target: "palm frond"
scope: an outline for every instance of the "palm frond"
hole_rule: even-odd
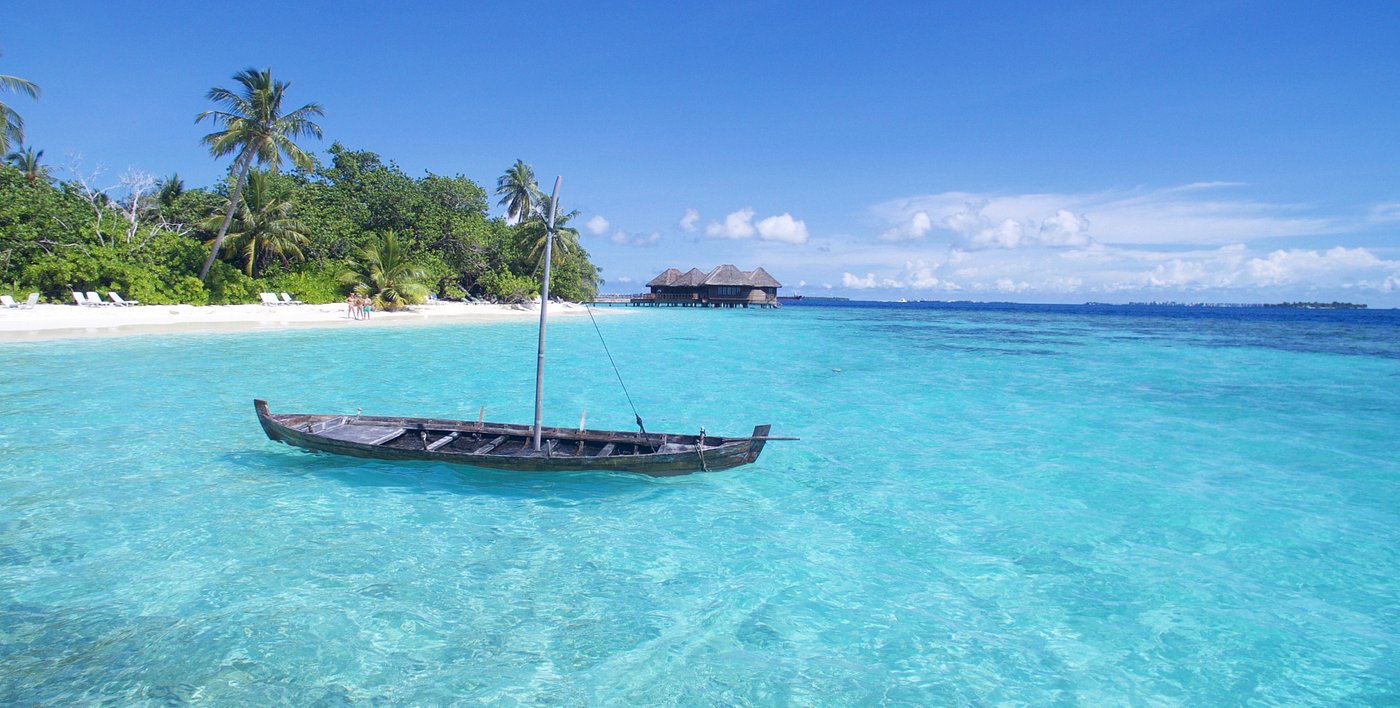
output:
[[[42,92],[39,86],[29,81],[14,76],[4,75],[0,75],[0,88],[7,90],[25,94],[34,99],[38,99]]]

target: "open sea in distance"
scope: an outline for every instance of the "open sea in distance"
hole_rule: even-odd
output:
[[[1400,704],[1400,311],[856,304],[759,310],[635,310],[598,319],[649,430],[744,435],[758,422],[801,442],[771,442],[756,465],[671,479],[596,473],[537,475],[313,455],[266,440],[253,416],[252,398],[266,397],[274,411],[425,415],[527,422],[533,417],[534,323],[312,329],[0,343],[0,704],[326,704],[946,705],[979,704],[1191,705]],[[628,429],[632,415],[587,317],[551,321],[545,423]]]

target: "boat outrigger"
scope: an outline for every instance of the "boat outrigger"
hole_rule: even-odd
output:
[[[791,437],[769,437],[770,425],[757,425],[749,437],[710,437],[701,427],[698,434],[647,433],[634,409],[640,433],[541,426],[544,358],[551,256],[559,182],[557,178],[550,204],[544,259],[539,336],[534,426],[474,421],[380,416],[286,413],[271,413],[265,400],[253,401],[260,425],[271,440],[314,451],[385,460],[426,460],[518,471],[574,471],[603,470],[669,476],[726,469],[755,462],[769,440],[797,440]]]

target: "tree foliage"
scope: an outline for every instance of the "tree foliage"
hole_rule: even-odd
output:
[[[9,153],[5,159],[21,171],[30,185],[34,185],[40,180],[47,180],[47,168],[40,163],[44,154],[43,150],[35,151],[33,147]]]
[[[391,311],[401,310],[408,305],[421,303],[428,296],[428,288],[421,283],[425,273],[422,267],[413,263],[394,232],[388,231],[364,246],[344,277],[345,282],[353,286],[356,291],[372,298],[376,308]]]
[[[304,259],[302,247],[307,245],[306,227],[291,215],[292,205],[273,183],[274,177],[269,171],[253,170],[248,173],[246,186],[241,192],[240,203],[226,234],[231,251],[243,259],[245,272],[250,278],[256,276],[259,267],[278,259],[284,266]],[[214,213],[200,224],[202,228],[212,231],[218,228],[222,217]]]
[[[24,142],[24,122],[19,113],[0,100],[0,155],[9,152],[12,144],[18,146]],[[14,76],[0,74],[0,94],[12,92],[24,94],[36,100],[40,95],[41,89],[35,84],[27,80]]]
[[[542,198],[529,165],[517,160],[497,182],[495,194],[506,208],[505,217],[491,216],[489,191],[464,175],[409,174],[376,153],[333,143],[319,162],[295,143],[297,138],[321,133],[312,119],[323,112],[315,103],[284,113],[282,103],[288,84],[272,79],[270,71],[248,69],[234,76],[238,90],[215,88],[207,95],[218,107],[197,116],[218,127],[202,139],[214,157],[234,156],[227,178],[206,187],[189,186],[174,173],[162,179],[130,171],[108,188],[98,185],[99,174],[52,170],[39,163],[44,151],[18,145],[0,167],[0,292],[40,291],[48,302],[67,302],[69,290],[117,291],[148,304],[226,304],[256,301],[258,292],[287,290],[306,302],[338,302],[353,287],[363,287],[385,308],[401,308],[434,292],[441,297],[521,301],[537,295],[543,231]],[[588,299],[596,292],[599,272],[567,223],[574,213],[560,214],[550,292],[567,299]],[[4,88],[37,95],[37,87],[12,77],[3,77]],[[0,105],[10,139],[16,116]],[[291,171],[278,171],[284,158],[293,163]]]
[[[311,117],[324,115],[320,104],[311,103],[286,113],[282,109],[282,102],[289,83],[273,80],[270,69],[259,71],[249,68],[235,75],[234,79],[241,87],[239,92],[216,86],[206,96],[223,109],[203,111],[195,117],[196,124],[206,119],[222,128],[206,135],[202,140],[216,159],[237,153],[232,169],[238,173],[224,220],[213,240],[211,251],[199,275],[202,281],[219,252],[239,203],[240,192],[252,164],[256,162],[276,173],[280,168],[282,155],[286,155],[296,166],[307,170],[315,159],[295,143],[296,138],[310,135],[321,138],[321,130]]]
[[[497,181],[496,195],[502,197],[497,204],[506,207],[507,220],[513,224],[519,224],[535,215],[544,199],[538,187],[532,168],[518,159]]]

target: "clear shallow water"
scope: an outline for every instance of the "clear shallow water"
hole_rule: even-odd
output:
[[[321,330],[0,344],[0,703],[440,703],[444,702],[757,704],[947,703],[1397,703],[1400,688],[1400,312],[911,306],[898,307],[790,307],[777,312],[666,310],[599,318],[650,429],[740,434],[759,421],[804,441],[770,445],[756,466],[669,480],[590,474],[542,476],[313,456],[265,440],[252,415],[251,398],[267,397],[275,409],[406,414],[527,420],[531,417],[534,333],[530,324]],[[590,426],[628,428],[631,416],[586,319],[552,326],[547,424],[573,425],[586,407]]]

